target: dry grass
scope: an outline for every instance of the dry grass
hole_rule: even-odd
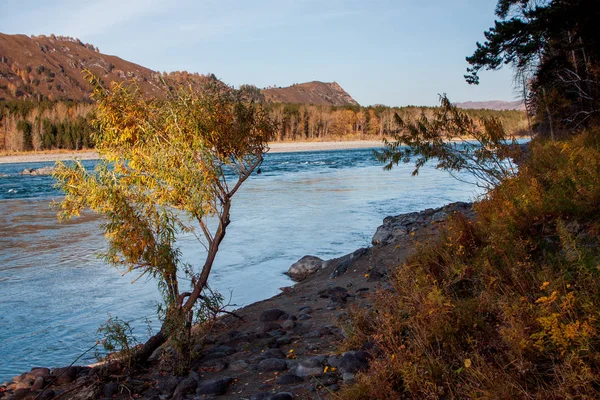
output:
[[[374,341],[379,354],[368,372],[358,377],[358,382],[340,395],[345,399],[453,398],[516,399],[590,399],[600,397],[600,357],[597,351],[600,340],[600,249],[600,131],[575,137],[569,142],[532,143],[532,157],[516,178],[505,181],[476,206],[478,217],[473,223],[460,216],[453,217],[436,243],[424,246],[402,266],[397,269],[392,280],[394,291],[378,293],[372,310],[354,313],[347,346],[351,347],[369,340]]]

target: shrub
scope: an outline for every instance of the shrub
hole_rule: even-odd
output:
[[[600,342],[599,320],[600,287],[597,283],[600,273],[600,146],[596,131],[562,142],[535,141],[531,144],[532,156],[516,176],[503,181],[476,205],[477,217],[472,222],[457,214],[449,220],[435,243],[421,246],[406,263],[396,269],[392,279],[393,290],[375,295],[371,319],[355,318],[353,338],[360,337],[372,339],[381,353],[368,372],[359,376],[357,384],[342,394],[345,399],[390,398],[599,398],[600,358],[596,350]]]

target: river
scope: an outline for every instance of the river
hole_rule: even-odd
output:
[[[294,284],[283,273],[302,256],[309,254],[326,259],[337,257],[370,244],[370,239],[384,217],[439,206],[456,201],[469,201],[479,193],[475,187],[455,180],[446,173],[425,167],[417,177],[411,177],[411,165],[401,165],[391,171],[383,171],[370,149],[267,154],[260,175],[252,176],[233,200],[231,223],[210,277],[211,286],[233,303],[241,306],[276,295],[280,287]],[[35,366],[57,367],[67,365],[94,343],[98,337],[96,330],[110,315],[131,321],[140,340],[148,338],[148,327],[156,329],[156,303],[159,297],[155,282],[146,280],[130,283],[136,276],[122,275],[97,257],[105,247],[99,218],[89,213],[67,223],[58,224],[55,211],[48,206],[52,199],[60,199],[60,193],[54,189],[51,177],[18,175],[25,168],[39,168],[53,163],[30,163],[26,164],[0,164],[0,347],[0,383]],[[178,241],[186,261],[197,264],[204,252],[193,237],[183,235]],[[91,351],[79,360],[78,365],[96,361]],[[95,161],[84,161],[87,167],[93,167]]]

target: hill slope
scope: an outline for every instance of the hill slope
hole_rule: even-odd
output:
[[[465,109],[480,109],[503,110],[514,110],[525,111],[525,106],[523,101],[519,100],[510,102],[497,100],[493,100],[491,101],[485,101],[477,102],[467,101],[469,102],[456,103],[457,107]]]
[[[11,100],[21,98],[47,98],[51,100],[67,99],[76,100],[85,100],[89,98],[90,90],[82,75],[82,70],[87,68],[106,82],[130,80],[136,80],[144,92],[151,96],[159,96],[165,93],[165,88],[161,81],[161,77],[169,81],[184,81],[194,84],[204,81],[208,78],[201,75],[184,72],[175,72],[165,76],[149,69],[114,56],[102,54],[92,45],[83,43],[78,39],[61,36],[44,36],[8,35],[0,33],[0,99]]]
[[[328,83],[316,81],[297,84],[288,87],[280,88],[274,88],[264,89],[261,91],[267,102],[286,103],[314,104],[319,105],[359,105],[337,82]]]

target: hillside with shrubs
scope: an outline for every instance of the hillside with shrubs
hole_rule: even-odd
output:
[[[479,70],[496,69],[506,62],[523,80],[536,136],[525,151],[510,142],[501,124],[491,118],[483,121],[483,129],[473,128],[470,118],[447,103],[433,118],[406,125],[380,156],[392,166],[400,162],[425,162],[437,159],[437,167],[452,172],[469,169],[491,179],[486,193],[473,205],[476,215],[473,219],[457,213],[441,226],[438,238],[418,245],[415,253],[402,264],[393,266],[389,290],[382,290],[372,297],[373,308],[353,310],[347,329],[346,349],[369,345],[373,358],[369,370],[358,375],[356,384],[345,389],[340,399],[594,399],[600,398],[600,285],[600,118],[600,42],[595,25],[600,12],[596,1],[557,1],[526,2],[499,0],[496,11],[498,20],[471,57],[467,80],[477,84]],[[438,138],[474,129],[482,146],[470,153],[461,148],[445,146]],[[519,162],[518,169],[505,168],[510,160]]]

